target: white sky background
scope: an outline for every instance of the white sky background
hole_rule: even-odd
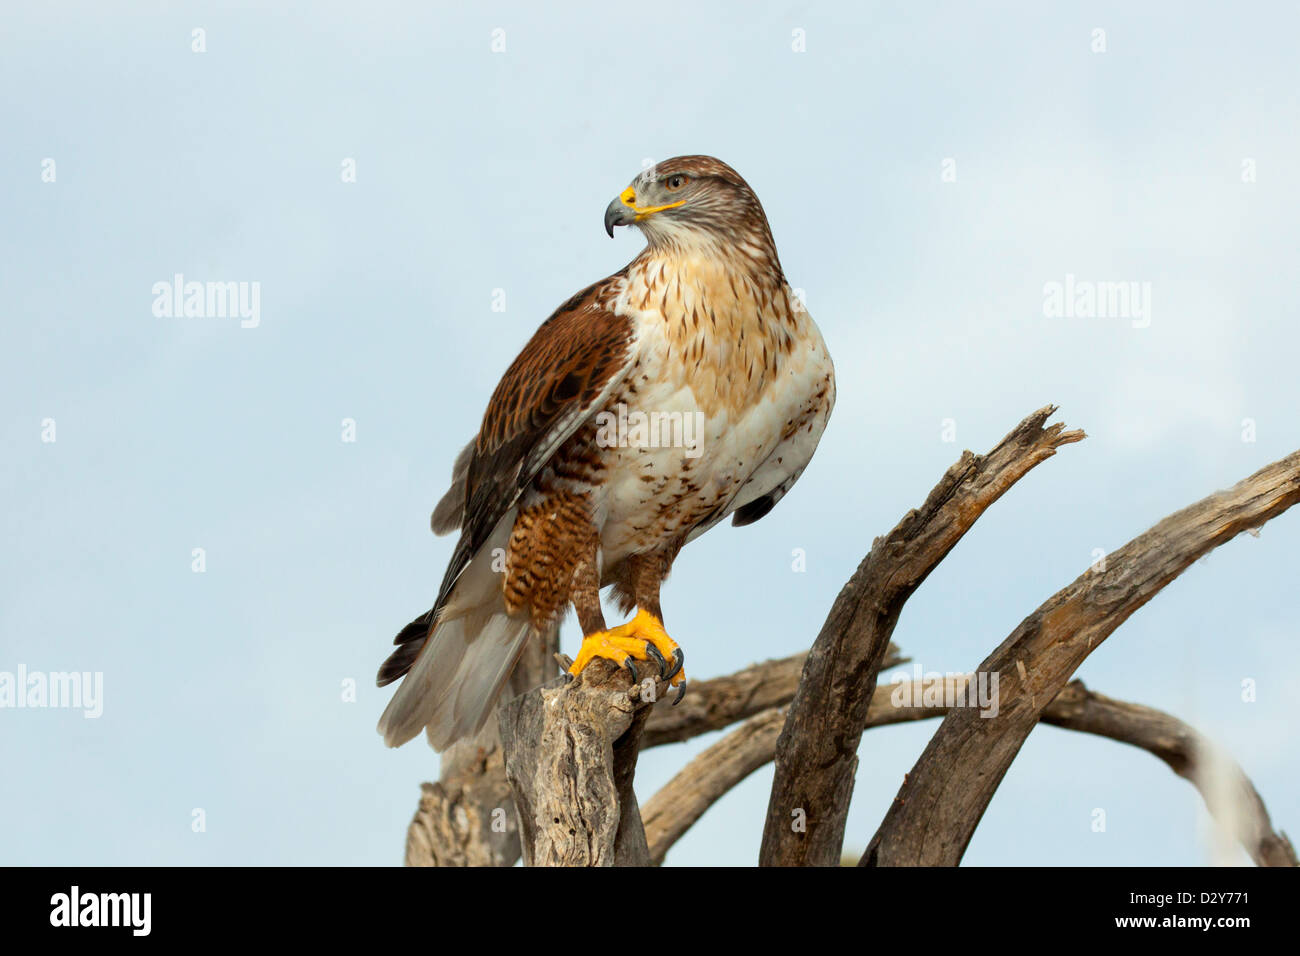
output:
[[[603,209],[649,158],[708,152],[734,165],[762,197],[791,283],[802,289],[837,361],[839,401],[818,455],[794,491],[756,527],[720,527],[682,553],[663,603],[695,679],[805,648],[861,555],[923,497],[964,448],[985,452],[1030,411],[1050,402],[1091,437],[1038,467],[990,510],[906,606],[894,639],[927,670],[970,670],[1045,598],[1156,520],[1300,447],[1295,376],[1300,78],[1294,47],[1300,21],[1293,4],[896,4],[752,4],[520,5],[48,3],[6,6],[0,17],[0,427],[4,549],[0,553],[0,669],[103,671],[105,712],[0,711],[0,863],[398,863],[420,781],[435,778],[436,758],[422,741],[389,752],[373,729],[390,691],[372,687],[395,630],[430,604],[453,542],[429,536],[427,515],[500,374],[539,323],[575,290],[621,267],[642,245],[636,233],[602,234]],[[1096,651],[1079,673],[1097,691],[1170,710],[1227,746],[1257,784],[1278,826],[1300,834],[1296,612],[1300,516],[1288,514],[1193,566]],[[1107,741],[1040,727],[1013,766],[970,845],[966,863],[1200,864],[1209,860],[1200,797],[1149,754]],[[669,864],[754,863],[771,776],[769,767],[720,802],[669,855]],[[937,721],[866,733],[847,845],[862,848]],[[189,279],[261,282],[261,321],[154,318],[151,286],[180,272]],[[1152,322],[1044,317],[1043,284],[1077,278],[1152,283]],[[643,800],[708,741],[647,751],[637,778]],[[191,53],[191,28],[206,28],[207,53]],[[191,573],[192,548],[206,548],[207,572]],[[357,442],[340,441],[341,419],[357,420]],[[40,442],[45,417],[57,420],[57,443]],[[360,685],[357,703],[339,701],[346,678]],[[57,161],[57,182],[40,182],[45,157]],[[790,570],[794,548],[806,550],[807,573]],[[1242,183],[1242,160],[1255,160],[1258,182]],[[1095,27],[1106,29],[1107,52],[1091,52]],[[490,52],[495,27],[505,29],[506,52]],[[490,311],[495,288],[506,290],[507,311]],[[359,181],[339,181],[350,156]]]

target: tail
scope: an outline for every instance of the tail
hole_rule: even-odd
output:
[[[440,753],[457,740],[477,733],[487,721],[532,631],[527,616],[511,617],[502,611],[490,610],[432,622],[432,611],[409,623],[397,637],[398,647],[381,668],[378,680],[380,687],[406,675],[379,720],[378,729],[389,748],[403,745],[425,728],[431,746]]]

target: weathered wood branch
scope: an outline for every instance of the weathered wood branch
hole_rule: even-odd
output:
[[[524,863],[531,866],[647,866],[651,861],[632,784],[640,738],[652,702],[669,688],[650,679],[634,685],[626,670],[599,658],[572,681],[561,678],[514,699],[500,710],[500,723],[507,778],[516,798]],[[653,697],[644,693],[648,685],[654,687]]]
[[[703,814],[712,804],[750,774],[773,759],[777,739],[786,718],[786,706],[770,709],[752,718],[695,757],[644,805],[643,817],[651,861],[656,865],[661,864],[668,850]]]
[[[878,539],[837,598],[809,654],[776,751],[776,769],[760,855],[761,865],[838,865],[857,761],[857,751],[881,662],[903,604],[987,508],[1034,466],[1054,455],[1060,446],[1083,439],[1082,431],[1065,431],[1063,424],[1045,426],[1055,407],[1050,405],[1027,417],[988,454],[979,457],[967,451],[946,473],[919,510],[910,511],[886,537]],[[803,822],[805,828],[792,827],[792,816]]]
[[[1237,763],[1221,754],[1207,766],[1205,756],[1216,748],[1188,724],[1159,710],[1106,697],[1073,680],[1042,712],[1041,722],[1070,730],[1105,737],[1147,750],[1196,787],[1213,817],[1232,833],[1259,866],[1298,866],[1300,862],[1286,834],[1275,830],[1259,793]],[[785,708],[778,707],[758,715],[701,753],[646,803],[643,813],[651,858],[656,865],[662,862],[670,848],[717,800],[774,757],[777,737],[785,717]],[[866,729],[945,716],[950,709],[946,702],[966,699],[968,675],[878,686],[872,695]]]
[[[516,810],[506,774],[497,723],[494,719],[473,740],[456,744],[442,756],[440,780],[421,784],[421,800],[407,832],[405,862],[409,866],[512,866],[521,856]],[[682,741],[722,728],[792,700],[807,651],[789,657],[758,663],[733,674],[691,683],[690,694],[674,707],[671,694],[661,698],[650,714],[641,739],[641,748]],[[544,645],[530,646],[511,680],[514,695],[528,691],[553,677],[557,634]],[[907,661],[891,643],[883,666],[892,667]]]
[[[495,719],[472,741],[457,744],[443,755],[439,781],[421,784],[421,800],[407,833],[405,863],[409,866],[512,866],[521,856],[514,801],[506,776]],[[792,700],[807,651],[784,658],[760,662],[733,674],[691,683],[689,695],[674,707],[671,694],[663,698],[651,709],[641,740],[641,749],[681,741],[721,729],[775,707],[786,706]],[[554,670],[555,638],[548,646],[530,650],[511,681],[516,696],[550,679]],[[895,645],[889,644],[883,669],[908,662]]]
[[[1168,517],[1106,558],[1103,569],[1089,570],[1031,614],[979,667],[976,673],[999,674],[1000,708],[996,719],[982,719],[974,708],[957,708],[950,711],[903,784],[862,860],[864,865],[957,865],[996,788],[1047,704],[1055,698],[1085,658],[1124,621],[1199,557],[1244,531],[1257,528],[1300,501],[1300,451],[1266,467],[1226,491],[1218,492]]]
[[[405,863],[409,866],[511,866],[522,856],[514,800],[507,778],[495,719],[472,741],[459,743],[443,755],[439,781],[421,784],[421,800],[407,833]],[[682,741],[727,726],[777,706],[786,705],[792,699],[807,651],[790,657],[758,663],[734,674],[691,683],[690,694],[674,707],[671,694],[664,697],[651,709],[641,740],[641,748]],[[548,646],[530,650],[511,681],[515,694],[535,687],[551,677],[555,647],[554,637]],[[907,661],[891,643],[883,666],[892,667]]]
[[[761,662],[730,675],[693,683],[690,696],[677,705],[664,698],[652,709],[642,738],[642,748],[677,742],[726,727],[742,719],[746,722],[693,759],[643,807],[642,815],[652,863],[661,864],[667,851],[713,803],[755,770],[772,760],[777,738],[786,718],[787,706],[794,696],[808,651],[787,657]],[[909,661],[891,641],[881,668],[898,666]]]
[[[489,732],[462,746],[464,754],[445,767],[437,782],[421,784],[421,798],[413,820],[408,827],[404,863],[408,866],[509,866],[520,856],[519,839],[512,795],[507,781],[499,742],[489,739],[496,733],[493,726]]]
[[[808,652],[804,651],[788,657],[761,662],[729,675],[690,683],[690,693],[675,706],[670,699],[662,699],[651,711],[642,740],[642,749],[664,744],[684,741],[788,704],[793,699]],[[889,643],[881,669],[887,669],[909,661],[894,644]]]
[[[1081,680],[1073,680],[1041,711],[1040,722],[1064,729],[1101,736],[1146,750],[1196,787],[1212,816],[1233,835],[1256,863],[1261,866],[1298,866],[1300,862],[1286,834],[1275,830],[1260,794],[1238,764],[1190,725],[1160,710],[1111,698],[1088,689]],[[963,701],[971,675],[922,681],[920,686],[894,685],[878,688],[872,702],[869,727],[947,715],[950,709],[945,703],[928,704],[928,700]],[[896,696],[907,702],[902,705],[895,703]]]

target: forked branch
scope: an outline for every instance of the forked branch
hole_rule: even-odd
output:
[[[1239,765],[1186,723],[1159,710],[1110,698],[1087,689],[1080,680],[1073,681],[1042,711],[1041,722],[1065,729],[1101,736],[1147,750],[1196,787],[1213,817],[1233,836],[1259,866],[1300,866],[1287,834],[1275,830],[1261,796]],[[672,845],[718,800],[750,774],[773,759],[777,734],[785,717],[785,707],[776,707],[750,720],[701,753],[646,803],[643,813],[651,860],[660,864]],[[944,716],[950,710],[946,702],[965,699],[968,675],[876,687],[868,712],[867,729]]]
[[[882,659],[904,603],[988,507],[1037,464],[1053,456],[1059,447],[1085,438],[1082,431],[1066,431],[1061,424],[1045,426],[1056,407],[1050,405],[1030,415],[985,456],[966,452],[946,473],[919,510],[910,511],[886,537],[877,540],[835,602],[809,654],[776,751],[776,767],[760,857],[761,865],[838,865],[857,761],[857,751]],[[804,825],[792,826],[792,817]]]
[[[1249,476],[1230,489],[1216,493],[1168,517],[1106,558],[1103,569],[1089,570],[1038,608],[981,664],[976,673],[999,674],[1000,706],[997,718],[983,720],[973,708],[955,708],[948,715],[909,774],[863,858],[863,865],[956,865],[996,789],[1044,709],[1059,694],[1080,664],[1126,619],[1201,556],[1245,531],[1257,528],[1300,501],[1300,451]]]

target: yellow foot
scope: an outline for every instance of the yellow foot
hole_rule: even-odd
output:
[[[606,658],[635,672],[630,660],[653,660],[658,666],[661,678],[669,681],[670,685],[680,687],[676,700],[681,699],[685,689],[685,676],[682,666],[684,655],[678,645],[669,637],[660,621],[653,614],[639,609],[634,618],[626,624],[586,636],[569,673],[576,676],[596,657]]]

